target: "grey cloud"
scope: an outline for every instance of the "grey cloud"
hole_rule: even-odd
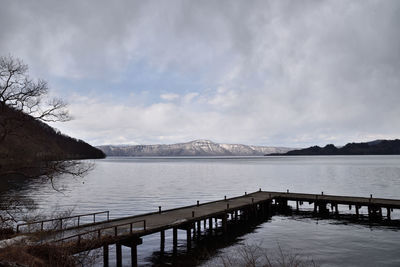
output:
[[[0,33],[0,51],[22,57],[39,75],[81,80],[90,79],[115,79],[132,62],[143,60],[157,70],[172,70],[183,73],[199,73],[212,87],[211,93],[201,92],[191,105],[179,103],[170,109],[165,109],[162,117],[157,117],[153,107],[126,107],[129,112],[142,112],[136,119],[140,121],[155,115],[151,124],[128,124],[130,128],[119,129],[130,139],[146,141],[145,136],[154,136],[153,141],[159,137],[172,142],[179,138],[212,138],[222,141],[287,145],[354,141],[377,137],[395,138],[400,135],[400,108],[398,104],[400,97],[400,1],[164,1],[122,1],[117,3],[106,1],[78,1],[58,2],[50,1],[6,1],[0,12]],[[107,137],[96,136],[87,126],[93,117],[88,116],[65,126],[66,131],[76,132],[78,126],[83,128],[85,139],[107,142]],[[205,127],[194,122],[197,117],[209,126]],[[219,86],[227,88],[226,94],[216,92]],[[168,124],[180,134],[175,134],[169,129],[164,129]],[[226,105],[215,106],[225,101]],[[105,126],[97,125],[98,130]],[[208,136],[195,136],[200,133]],[[212,120],[205,120],[212,115]]]

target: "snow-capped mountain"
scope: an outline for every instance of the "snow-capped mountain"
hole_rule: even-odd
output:
[[[272,153],[285,153],[294,149],[290,148],[282,147],[252,146],[238,144],[220,144],[207,140],[196,140],[191,142],[165,145],[161,144],[153,145],[111,145],[97,146],[108,156],[259,156]]]

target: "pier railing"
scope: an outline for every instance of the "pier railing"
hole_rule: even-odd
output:
[[[129,233],[131,236],[134,232],[139,231],[145,231],[146,229],[146,220],[137,220],[139,221],[134,221],[132,222],[115,225],[104,227],[97,229],[77,234],[56,240],[53,241],[53,243],[58,243],[63,242],[63,243],[69,240],[77,239],[77,244],[80,244],[84,236],[90,236],[92,241],[93,237],[99,239],[103,237],[117,237],[121,235],[119,234],[125,235]],[[142,223],[142,228],[138,229],[134,229],[134,225],[139,223]],[[129,226],[129,232],[125,231],[121,232],[117,231],[122,228],[124,229],[128,227],[126,226]],[[107,230],[114,230],[110,233],[109,231],[105,234],[103,233]]]
[[[48,230],[50,229],[45,229],[45,225],[51,223],[52,228],[50,230],[63,230],[63,224],[65,227],[66,223],[64,222],[76,219],[77,223],[72,226],[75,227],[79,227],[83,225],[92,224],[96,223],[96,219],[96,215],[105,214],[106,214],[106,220],[98,220],[97,222],[101,222],[108,221],[110,220],[109,213],[109,211],[101,211],[103,212],[98,212],[83,214],[76,215],[51,219],[41,220],[37,221],[18,224],[16,228],[17,233],[21,232],[21,227],[27,227],[28,229],[28,233],[40,231]],[[81,219],[86,217],[92,217],[94,221],[88,222],[86,222],[82,224]],[[32,226],[40,226],[40,228],[38,227],[33,228],[35,229],[31,229]]]

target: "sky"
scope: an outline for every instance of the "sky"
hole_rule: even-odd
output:
[[[174,1],[63,1],[41,0],[34,1],[0,0],[0,55],[20,58],[29,65],[30,77],[48,80],[52,95],[68,102],[73,121],[51,124],[66,134],[86,141],[93,145],[116,144],[163,144],[185,142],[197,139],[208,139],[216,142],[276,146],[302,147],[332,143],[338,145],[354,142],[400,138],[400,1],[394,0],[270,1],[266,0]]]

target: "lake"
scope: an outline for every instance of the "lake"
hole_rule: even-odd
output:
[[[73,214],[109,210],[111,218],[138,214],[158,210],[158,205],[165,209],[203,202],[241,195],[245,192],[254,192],[260,188],[267,191],[285,191],[309,193],[359,196],[369,197],[371,193],[375,197],[400,199],[400,156],[303,156],[299,157],[257,157],[235,158],[110,158],[93,161],[96,167],[84,178],[61,177],[55,181],[55,186],[62,189],[62,193],[55,191],[50,184],[31,182],[20,193],[32,198],[37,202],[40,214],[48,214],[73,208]],[[280,248],[288,253],[297,254],[302,258],[314,260],[319,266],[400,266],[400,235],[399,228],[357,224],[329,219],[321,220],[300,216],[275,216],[270,220],[239,236],[229,243],[211,249],[209,256],[200,262],[184,264],[190,265],[197,264],[205,266],[221,265],[221,257],[235,256],[242,245],[259,247],[272,255]],[[151,265],[158,261],[159,235],[151,235],[143,238],[143,244],[138,247],[139,265]],[[166,250],[172,250],[172,231],[166,231]],[[180,250],[184,255],[186,235],[180,233],[179,240]],[[129,249],[123,249],[124,264],[129,265],[130,256]],[[111,267],[115,262],[112,254],[110,260]],[[395,212],[393,216],[400,219],[399,214]]]

